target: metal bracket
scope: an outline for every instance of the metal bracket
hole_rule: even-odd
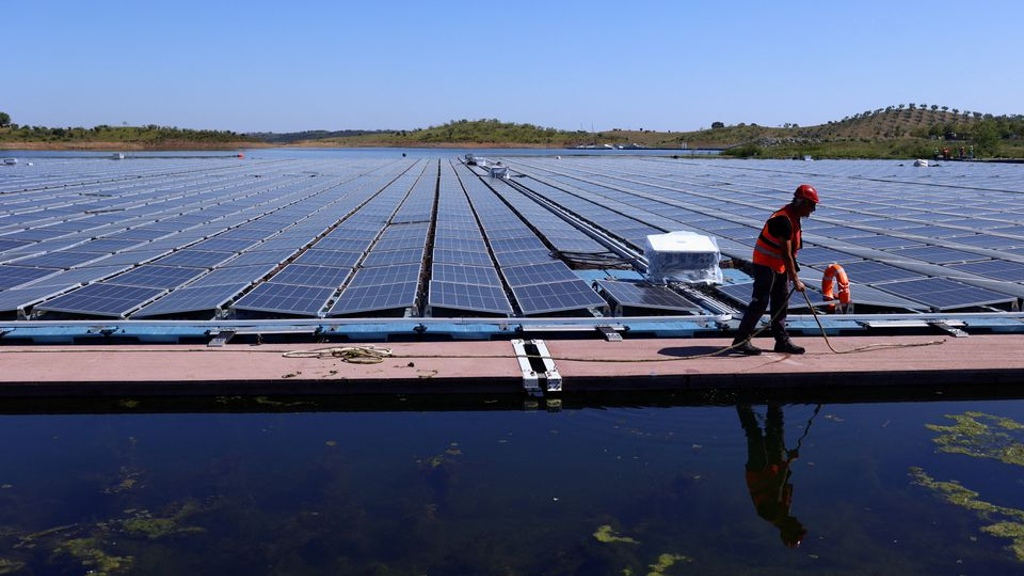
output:
[[[513,339],[511,341],[518,362],[523,375],[523,388],[532,396],[539,396],[546,392],[560,392],[562,388],[562,379],[543,340],[533,340]],[[542,366],[543,370],[539,370]]]
[[[605,325],[603,326],[597,326],[596,328],[608,342],[622,342],[623,338],[616,328],[612,326]]]
[[[222,347],[227,343],[235,336],[237,332],[233,330],[223,330],[221,331],[211,331],[210,335],[212,338],[208,344],[208,347]]]
[[[933,322],[929,322],[929,325],[939,329],[948,334],[956,338],[962,338],[970,336],[967,332],[944,321],[937,321]],[[964,325],[961,321],[960,325]]]

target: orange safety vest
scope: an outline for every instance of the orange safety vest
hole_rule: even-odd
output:
[[[767,266],[780,274],[785,272],[785,262],[782,257],[782,248],[784,239],[777,238],[770,234],[768,224],[771,219],[781,215],[785,216],[790,220],[792,233],[790,239],[792,250],[792,255],[795,263],[797,251],[802,247],[800,218],[793,213],[790,204],[770,215],[766,222],[755,244],[753,259],[753,263]]]

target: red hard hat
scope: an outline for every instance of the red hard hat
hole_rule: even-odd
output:
[[[802,184],[795,189],[794,198],[797,198],[811,201],[817,204],[819,201],[818,193],[814,187],[806,184]]]

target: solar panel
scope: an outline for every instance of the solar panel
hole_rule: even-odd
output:
[[[513,293],[523,313],[527,315],[592,308],[602,308],[606,306],[605,301],[585,282],[581,280],[541,284],[512,287]]]
[[[1010,296],[982,288],[943,278],[927,278],[923,279],[888,283],[879,285],[879,289],[926,305],[937,310],[943,310],[973,307],[1005,303],[1014,301],[1015,297]]]
[[[433,262],[458,265],[489,267],[493,267],[493,261],[488,253],[464,250],[457,250],[435,249],[433,253]]]
[[[13,262],[18,265],[44,268],[61,269],[65,269],[80,265],[91,261],[95,261],[103,257],[103,254],[65,250],[19,259]]]
[[[876,261],[859,261],[841,264],[851,282],[866,284],[891,281],[924,278],[921,274]]]
[[[185,268],[161,266],[147,264],[131,270],[110,280],[109,283],[125,286],[133,286],[151,288],[158,288],[164,290],[179,286],[201,274],[203,270],[195,268]]]
[[[400,264],[417,264],[422,262],[423,258],[423,249],[415,249],[411,250],[399,250],[379,252],[380,251],[371,251],[362,263],[362,267],[389,266]]]
[[[127,249],[140,244],[140,241],[134,240],[125,240],[110,238],[99,238],[76,246],[75,250],[88,252],[111,253]]]
[[[240,284],[244,286],[252,283],[260,279],[265,276],[274,269],[275,265],[267,264],[262,265],[244,266],[217,269],[189,284],[188,288],[204,286],[209,286],[227,284]]]
[[[807,246],[798,251],[797,256],[797,261],[802,265],[828,264],[834,262],[847,262],[853,260],[859,260],[859,258],[853,255],[829,248],[814,246]]]
[[[474,238],[435,237],[434,244],[434,249],[464,251],[483,252],[487,252],[487,247],[482,239],[478,236]]]
[[[401,282],[400,283],[357,286],[350,286],[345,289],[329,312],[329,316],[411,307],[415,306],[418,282]]]
[[[491,241],[491,247],[494,252],[503,252],[533,250],[546,250],[547,248],[542,241],[535,237],[530,237],[526,238],[518,238],[498,240]]]
[[[538,264],[548,262],[555,260],[548,250],[530,250],[528,251],[512,252],[496,253],[495,257],[501,267],[509,267],[530,264]]]
[[[992,279],[1013,282],[1024,282],[1024,263],[1014,262],[1002,260],[991,260],[979,262],[952,265],[948,267],[954,270],[962,271]]]
[[[607,293],[610,298],[620,306],[625,307],[674,311],[681,312],[701,313],[700,307],[667,287],[649,284],[600,280],[597,285]]]
[[[716,291],[727,296],[744,309],[750,302],[753,292],[753,282],[745,282],[747,283],[728,284],[714,287]],[[794,309],[807,309],[807,304],[803,295],[794,291],[790,297],[789,308]],[[820,293],[809,289],[806,292],[807,296],[815,307],[826,304]]]
[[[570,281],[579,279],[562,261],[549,261],[544,263],[519,266],[501,267],[501,272],[510,286],[518,286],[553,282]]]
[[[272,264],[280,264],[289,258],[295,252],[291,250],[269,250],[265,251],[246,252],[231,260],[224,262],[221,267],[237,267],[253,265]]]
[[[922,246],[922,241],[905,239],[886,235],[880,235],[858,238],[853,238],[847,239],[848,243],[869,248],[880,249],[903,248]]]
[[[496,286],[477,284],[464,284],[432,280],[429,284],[428,304],[433,308],[440,308],[507,315],[513,312],[512,308],[505,293],[500,286]]]
[[[38,287],[47,286],[55,288],[72,288],[84,283],[101,280],[117,273],[125,270],[126,266],[109,266],[107,267],[98,267],[80,268],[59,272],[51,276],[48,276],[24,285],[21,287]]]
[[[248,284],[220,284],[207,286],[191,286],[176,290],[137,311],[130,316],[133,318],[138,318],[214,310],[220,308],[234,296],[243,290]]]
[[[400,265],[375,267],[369,268],[364,268],[357,271],[349,284],[349,287],[362,286],[368,286],[397,283],[418,282],[421,272],[421,268],[420,264],[404,264]]]
[[[194,249],[189,248],[175,252],[154,262],[155,264],[171,266],[202,268],[211,268],[231,258],[234,254],[229,252],[217,252]]]
[[[362,252],[357,252],[311,248],[302,253],[294,262],[295,264],[316,265],[343,267],[354,267],[362,255]]]
[[[895,250],[889,251],[894,255],[907,258],[915,259],[934,264],[946,264],[976,260],[983,260],[988,257],[956,249],[937,246],[924,246],[924,247]]]
[[[315,316],[334,292],[334,288],[323,288],[266,282],[257,286],[250,292],[233,304],[231,308],[239,310],[267,312],[308,316]]]
[[[133,309],[163,293],[163,289],[97,283],[85,286],[37,306],[36,310],[92,315],[110,317],[123,317]]]
[[[49,286],[42,287],[28,287],[16,289],[0,291],[0,311],[8,312],[12,312],[40,301],[61,291],[61,289]]]
[[[431,279],[440,282],[483,285],[501,287],[501,280],[493,267],[455,265],[435,262],[432,267]]]
[[[0,289],[8,289],[54,274],[58,270],[27,267],[23,267],[15,265],[0,265]]]
[[[273,283],[329,288],[335,288],[340,287],[351,272],[351,268],[343,267],[313,266],[296,264],[291,264],[285,267],[272,278]]]

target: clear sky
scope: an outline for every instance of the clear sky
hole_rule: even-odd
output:
[[[4,26],[0,36],[0,108],[21,124],[60,126],[151,124],[244,131],[424,127],[458,119],[496,118],[562,128],[690,130],[710,126],[711,122],[813,125],[871,109],[911,102],[998,114],[1024,113],[1024,76],[1021,63],[1024,1],[792,1],[576,0],[443,2],[391,0],[338,1],[188,0],[35,0],[4,3]]]

